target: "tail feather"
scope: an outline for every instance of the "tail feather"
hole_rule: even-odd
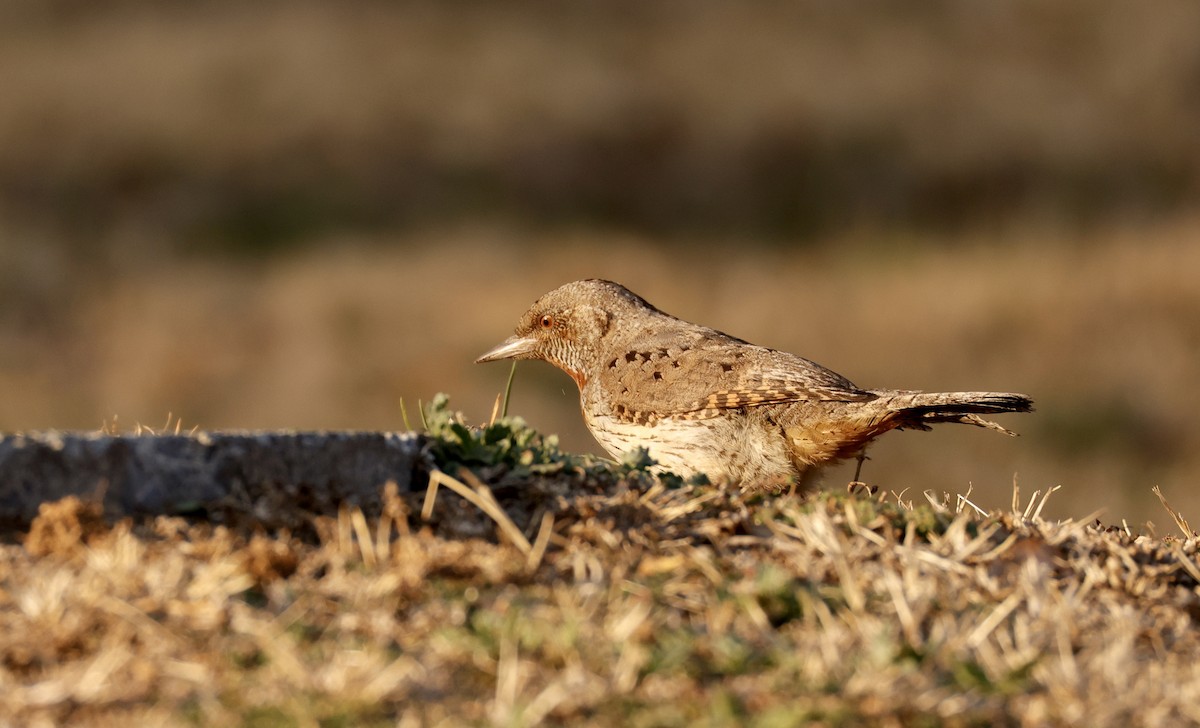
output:
[[[900,421],[899,428],[918,429],[928,429],[929,424],[948,422],[969,424],[999,431],[1009,435],[1017,434],[996,423],[983,418],[979,414],[1023,413],[1033,411],[1033,401],[1028,395],[1013,393],[973,392],[928,393],[922,392],[892,392],[889,404]]]

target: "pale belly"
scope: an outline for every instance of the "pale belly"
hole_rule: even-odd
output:
[[[762,427],[761,423],[745,417],[734,417],[699,420],[664,418],[651,425],[637,424],[620,420],[614,417],[589,413],[584,410],[585,421],[594,438],[616,459],[638,447],[643,447],[658,464],[658,469],[686,477],[702,473],[714,482],[725,480],[736,482],[762,481],[774,484],[799,475],[786,452],[782,432]]]

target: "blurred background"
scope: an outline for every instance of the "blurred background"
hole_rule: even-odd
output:
[[[1175,530],[1149,488],[1160,484],[1173,504],[1200,524],[1200,60],[1200,5],[1190,2],[822,2],[305,2],[4,0],[0,15],[0,430],[98,429],[104,421],[160,427],[172,412],[186,427],[404,429],[401,410],[444,390],[472,421],[486,421],[509,366],[473,366],[473,358],[506,336],[531,301],[558,284],[585,277],[615,278],[670,313],[821,362],[865,387],[1022,391],[1038,400],[1037,414],[1003,418],[1020,439],[960,426],[886,436],[872,451],[865,478],[890,490],[967,492],[984,508],[1007,506],[1015,473],[1023,496],[1061,484],[1045,513],[1080,518],[1100,508],[1107,523],[1155,521],[1161,535]],[[573,382],[549,365],[520,365],[511,409],[576,451],[598,449],[582,426]],[[853,465],[829,472],[829,488],[849,480]]]

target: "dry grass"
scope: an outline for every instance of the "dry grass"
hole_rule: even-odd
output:
[[[982,514],[960,499],[957,507],[867,494],[749,499],[718,487],[665,487],[637,470],[607,486],[582,487],[567,497],[544,481],[487,493],[542,551],[535,560],[512,538],[500,538],[494,519],[443,490],[428,521],[417,516],[422,496],[388,494],[380,515],[344,510],[335,516],[314,516],[308,535],[242,533],[172,518],[104,525],[90,505],[71,499],[46,505],[28,533],[0,549],[0,710],[7,721],[26,725],[121,724],[364,725],[540,724],[681,725],[704,721],[774,726],[807,724],[974,725],[1173,725],[1200,720],[1200,656],[1198,539],[1155,539],[1080,521],[1049,522],[1035,515],[1038,497],[1007,512]]]
[[[44,505],[31,526],[0,549],[0,719],[27,725],[90,724],[392,725],[536,724],[687,725],[702,721],[770,726],[811,724],[966,725],[1170,725],[1200,720],[1200,638],[1194,624],[1200,612],[1199,538],[1163,499],[1187,538],[1155,538],[1085,520],[1049,521],[1042,516],[1049,493],[1034,493],[1024,504],[1015,485],[1010,510],[988,513],[968,499],[871,492],[766,496],[650,475],[645,457],[608,465],[569,455],[515,418],[470,429],[440,396],[422,412],[436,465],[427,491],[401,494],[388,485],[376,513],[343,507],[335,514],[312,513],[303,528],[266,533],[250,524],[234,529],[167,517],[106,524],[97,505],[70,498]]]

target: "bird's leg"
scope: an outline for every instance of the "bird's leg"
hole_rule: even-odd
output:
[[[878,490],[878,486],[872,486],[860,480],[862,465],[865,460],[870,459],[866,456],[865,449],[859,451],[856,457],[856,468],[854,478],[847,486],[847,492],[852,494],[860,490],[869,496],[874,496]]]
[[[858,454],[856,458],[856,468],[853,480],[852,482],[857,483],[861,482],[860,477],[863,462],[869,458],[866,454],[866,448],[864,447]]]

